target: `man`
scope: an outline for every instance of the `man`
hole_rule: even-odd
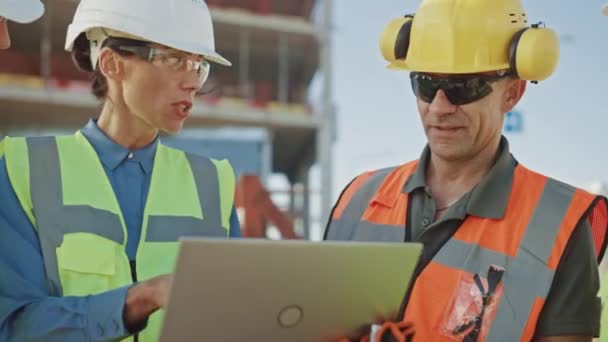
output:
[[[0,0],[0,49],[8,49],[11,44],[10,36],[8,31],[7,22],[9,20],[15,21],[21,23],[28,23],[38,19],[44,13],[44,6],[40,0]]]
[[[364,173],[353,180],[342,193],[333,211],[324,237],[329,240],[379,241],[390,242],[416,241],[424,243],[424,250],[412,284],[402,304],[399,321],[414,323],[414,341],[588,341],[599,334],[600,312],[598,262],[605,248],[607,200],[526,169],[510,154],[508,141],[501,134],[505,114],[516,106],[525,93],[527,81],[540,82],[552,75],[559,57],[559,42],[554,32],[530,23],[519,0],[423,0],[416,14],[393,21],[382,34],[381,49],[391,68],[408,70],[428,143],[420,159],[398,167]]]

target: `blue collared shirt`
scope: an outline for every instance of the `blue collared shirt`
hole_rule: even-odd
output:
[[[114,340],[128,335],[123,320],[123,308],[128,286],[92,296],[82,297],[49,297],[41,248],[34,228],[19,203],[8,177],[4,158],[0,159],[0,341],[60,341],[65,342]],[[89,141],[97,153],[116,195],[127,226],[128,236],[126,251],[130,259],[134,260],[141,233],[144,205],[147,197],[158,139],[142,149],[129,150],[109,139],[97,126],[92,119],[81,131]],[[233,207],[230,223],[230,238],[240,237],[240,225]]]

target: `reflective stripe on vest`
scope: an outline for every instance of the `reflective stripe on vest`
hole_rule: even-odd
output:
[[[454,292],[463,276],[480,275],[484,278],[491,264],[506,270],[501,282],[504,290],[493,317],[483,317],[491,323],[487,336],[487,340],[530,340],[533,336],[537,321],[551,286],[555,271],[572,232],[594,203],[605,204],[594,196],[559,182],[537,174],[518,165],[515,170],[513,188],[505,216],[501,221],[469,216],[454,235],[439,251],[415,281],[405,313],[405,320],[414,321],[416,330],[416,341],[436,340],[447,311],[453,303]],[[328,239],[397,242],[405,241],[408,197],[402,190],[407,180],[414,171],[417,164],[413,162],[385,173],[365,174],[363,183],[355,181],[350,185],[355,187],[337,206],[326,234]],[[606,220],[602,224],[605,237]]]
[[[387,226],[370,223],[361,219],[371,200],[384,180],[395,168],[388,168],[375,172],[367,173],[358,178],[346,189],[341,201],[332,213],[332,221],[330,227],[326,233],[326,240],[357,241],[371,241],[380,242],[405,241],[405,231],[402,227]]]
[[[107,176],[93,148],[81,134],[77,132],[76,136],[20,139],[11,139],[6,151],[7,169],[14,189],[36,227],[41,245],[51,296],[80,296],[96,294],[132,283],[129,261],[125,251],[127,233],[121,211]],[[156,151],[149,192],[143,215],[141,237],[136,258],[138,280],[144,280],[173,270],[179,238],[183,236],[227,237],[234,192],[234,176],[228,162],[218,162],[185,153],[159,144]],[[147,329],[140,334],[142,342],[157,340],[162,314],[159,310],[150,319]],[[29,178],[18,175],[29,170]]]

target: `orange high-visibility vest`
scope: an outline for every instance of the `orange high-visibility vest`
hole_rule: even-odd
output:
[[[551,287],[555,272],[573,231],[583,219],[588,219],[592,230],[597,257],[600,261],[605,250],[608,225],[608,207],[606,198],[594,195],[531,171],[518,164],[515,169],[512,189],[504,217],[498,220],[469,216],[431,260],[421,261],[417,274],[404,300],[401,318],[414,323],[415,341],[467,341],[471,340],[508,341],[530,341],[533,337],[540,314]],[[417,167],[418,160],[395,168],[365,173],[355,179],[344,192],[334,210],[326,234],[327,240],[391,242],[403,242],[409,239],[407,224],[409,194],[404,192],[404,186]]]

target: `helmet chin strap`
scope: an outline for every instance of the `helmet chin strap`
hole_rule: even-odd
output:
[[[97,69],[97,64],[99,57],[103,44],[110,36],[104,28],[95,28],[86,32],[86,36],[89,41],[90,47],[90,57],[93,71]]]

